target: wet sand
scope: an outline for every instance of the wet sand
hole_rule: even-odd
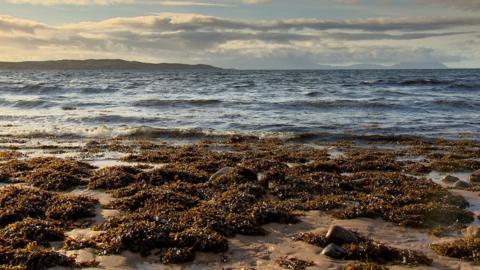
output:
[[[300,222],[295,224],[284,224],[272,223],[261,226],[268,233],[264,236],[248,236],[239,234],[228,238],[229,250],[223,253],[213,253],[197,252],[194,261],[186,263],[166,265],[159,262],[158,256],[152,255],[145,257],[130,251],[124,251],[117,255],[111,254],[105,255],[92,248],[65,251],[60,245],[52,245],[56,251],[68,256],[75,255],[77,262],[97,261],[100,265],[84,269],[189,269],[193,270],[208,269],[284,269],[277,264],[280,258],[295,258],[314,262],[316,265],[307,269],[343,269],[351,261],[331,259],[321,254],[322,248],[305,243],[293,240],[293,236],[306,232],[324,233],[333,225],[339,225],[357,232],[366,237],[396,248],[416,250],[423,252],[434,261],[431,266],[414,266],[387,264],[390,269],[479,269],[473,263],[437,255],[430,248],[430,244],[461,238],[461,231],[453,232],[448,236],[436,237],[424,229],[405,227],[377,218],[373,219],[367,218],[337,219],[328,211],[304,211],[299,217]],[[99,169],[114,166],[148,166],[144,172],[165,166],[163,162],[130,161],[124,157],[137,153],[135,149],[122,150],[103,148],[94,151],[85,147],[88,141],[54,140],[27,141],[26,143],[14,144],[5,143],[2,147],[15,150],[24,155],[21,159],[27,160],[36,157],[53,157],[65,159],[72,158],[95,166]],[[55,191],[61,194],[86,196],[99,200],[95,210],[95,216],[86,228],[76,228],[66,231],[65,235],[77,240],[89,240],[101,235],[104,231],[94,231],[92,227],[103,223],[110,218],[123,215],[122,210],[112,209],[110,204],[116,199],[102,189],[90,189],[81,185],[67,191]],[[331,142],[323,144],[307,142],[302,144],[318,149],[325,150],[330,159],[334,160],[342,157],[353,149],[394,149],[403,149],[405,146],[388,143],[368,144],[359,143],[353,147],[350,143]],[[480,214],[480,199],[478,191],[453,189],[449,189],[452,194],[460,195],[466,199],[470,205],[466,210],[475,213],[474,222],[466,225],[480,225],[478,218]],[[448,174],[467,181],[473,171],[462,171],[442,172],[433,169],[427,174],[415,173],[416,177],[425,177],[442,186],[448,188],[441,180]],[[402,160],[408,160],[419,163],[425,163],[424,157],[410,153],[410,156],[402,154]],[[310,162],[286,162],[289,168],[294,168]],[[0,183],[0,189],[13,185],[30,185],[23,183]],[[137,144],[137,141],[131,142],[126,141],[119,144]],[[216,151],[222,151],[229,148],[218,147]],[[65,269],[59,266],[52,269]]]

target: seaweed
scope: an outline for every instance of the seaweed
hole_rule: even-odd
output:
[[[431,265],[432,259],[428,258],[426,255],[419,251],[394,248],[364,237],[357,233],[344,229],[340,227],[340,229],[354,235],[355,241],[342,241],[341,247],[343,248],[344,252],[343,259],[348,260],[353,260],[365,262],[370,262],[382,264],[390,263],[407,265],[411,266],[426,265]],[[326,235],[311,233],[303,233],[294,237],[294,240],[304,242],[324,248],[331,244],[338,244],[332,242],[329,238],[328,233]],[[343,235],[339,235],[341,238]]]
[[[374,263],[354,262],[350,263],[345,267],[345,270],[387,270],[390,268]]]
[[[80,219],[94,217],[94,209],[97,202],[96,200],[86,197],[71,196],[61,195],[33,188],[9,186],[0,190],[0,227],[16,222],[28,217],[42,219],[50,219],[65,222],[71,222]]]
[[[89,177],[94,167],[86,163],[70,160],[59,159],[51,157],[46,158],[35,158],[28,160],[11,160],[8,162],[0,165],[0,169],[4,175],[10,178],[16,178],[17,181],[32,184],[33,186],[47,190],[56,191],[62,191],[85,184],[84,178]]]
[[[432,244],[431,247],[433,251],[440,255],[455,258],[471,261],[480,266],[480,239],[472,237],[466,237],[464,238],[449,242],[440,243]]]
[[[280,258],[276,261],[279,266],[286,269],[295,270],[304,270],[308,268],[306,267],[311,267],[316,265],[313,261],[306,261],[296,258],[291,258],[283,257],[285,258]]]
[[[39,248],[33,243],[24,248],[18,249],[13,249],[2,247],[0,245],[0,268],[15,269],[38,270],[52,268],[50,267],[60,266],[72,268],[76,265],[74,257],[68,257],[57,252],[50,250]]]
[[[39,220],[28,218],[21,221],[13,223],[5,227],[0,229],[0,246],[6,247],[10,247],[14,249],[20,248],[24,248],[33,241],[41,245],[45,245],[53,241],[64,241],[64,233],[59,222]]]
[[[112,167],[106,167],[96,171],[93,175],[89,180],[88,187],[91,189],[104,189],[108,190],[121,188],[133,183],[136,181],[136,175],[142,171],[136,167],[126,166],[114,166]]]
[[[368,139],[368,143],[392,143],[407,146],[390,148],[358,147],[351,143],[337,143],[345,154],[332,160],[325,148],[309,146],[273,138],[261,139],[254,137],[232,136],[216,142],[206,141],[194,144],[177,146],[143,141],[102,140],[89,142],[82,151],[89,154],[113,151],[128,153],[122,160],[132,162],[163,163],[162,167],[154,168],[149,164],[138,166],[113,166],[94,171],[92,166],[81,162],[56,158],[10,159],[0,165],[0,181],[25,182],[41,189],[8,186],[0,190],[0,230],[5,240],[0,246],[18,258],[23,250],[38,245],[29,252],[41,257],[48,251],[41,247],[53,239],[63,240],[63,230],[75,226],[93,216],[97,201],[88,198],[62,195],[48,191],[61,191],[88,183],[89,189],[105,189],[114,199],[107,207],[119,210],[121,215],[109,218],[91,229],[100,230],[99,235],[87,240],[64,239],[64,249],[92,248],[102,254],[118,253],[127,250],[145,255],[155,254],[163,263],[181,263],[193,260],[197,252],[223,253],[228,250],[227,238],[237,235],[266,235],[262,226],[269,223],[297,223],[302,210],[321,210],[340,218],[370,217],[383,219],[401,226],[425,228],[439,234],[451,230],[461,230],[474,219],[473,214],[465,209],[469,204],[461,197],[452,195],[448,190],[420,176],[433,169],[476,168],[476,161],[472,158],[479,153],[479,145],[473,142],[459,142],[401,138]],[[393,248],[353,233],[358,241],[343,243],[344,258],[363,262],[350,265],[350,269],[386,269],[373,263],[387,263],[417,265],[428,264],[432,261],[420,252]],[[304,233],[294,239],[323,247],[333,244],[331,239],[323,235]],[[70,258],[50,253],[44,260],[74,265],[67,262]],[[302,260],[284,258],[284,267],[302,267]],[[7,262],[1,264],[22,267],[30,264]],[[423,160],[403,159],[420,154]]]

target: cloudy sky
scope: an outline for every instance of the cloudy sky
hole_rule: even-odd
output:
[[[390,64],[411,61],[440,61],[451,67],[480,67],[480,0],[236,0],[188,0],[183,1],[143,0],[0,0],[0,61],[10,61],[99,58],[119,58],[152,62],[202,63],[235,68],[315,68],[324,65],[346,65],[358,63]]]

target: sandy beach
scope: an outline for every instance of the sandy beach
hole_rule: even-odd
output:
[[[259,138],[248,136],[224,136],[210,139],[156,139],[100,138],[95,140],[72,138],[3,138],[2,145],[0,208],[1,249],[12,256],[0,260],[3,268],[60,269],[79,267],[91,269],[476,269],[479,240],[475,238],[480,210],[479,186],[472,175],[480,166],[479,154],[480,145],[472,141],[454,141],[399,137],[368,137],[337,141],[309,138]],[[339,226],[355,239],[342,243],[325,236],[332,226]],[[460,239],[470,239],[471,245],[460,252],[442,247],[449,244],[460,246]],[[340,256],[325,255],[330,244],[340,249]]]

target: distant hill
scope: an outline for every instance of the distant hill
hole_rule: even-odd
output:
[[[449,67],[442,63],[438,62],[403,62],[398,64],[390,65],[368,64],[356,64],[348,66],[331,66],[332,69],[357,69],[361,70],[366,69],[366,70],[373,69],[448,69]]]
[[[447,68],[449,67],[442,63],[438,62],[404,62],[392,66],[389,68],[394,69],[449,69]]]
[[[199,64],[197,65],[193,65],[173,63],[161,63],[157,64],[132,61],[128,61],[117,59],[92,59],[88,60],[69,60],[47,61],[10,62],[0,62],[0,69],[19,70],[29,70],[27,69],[36,70],[216,70],[221,68],[208,65]]]

